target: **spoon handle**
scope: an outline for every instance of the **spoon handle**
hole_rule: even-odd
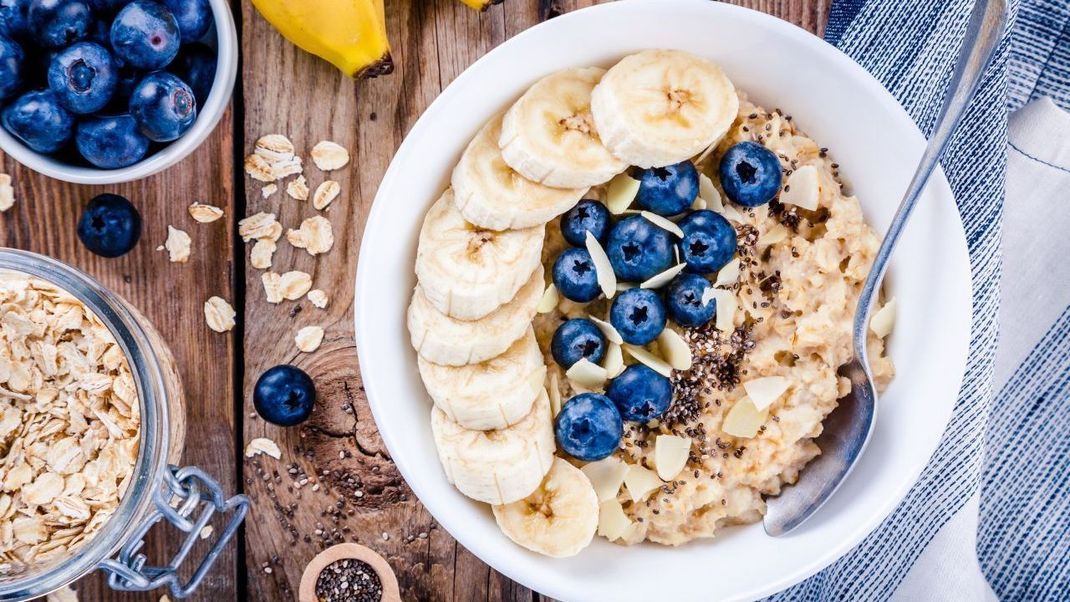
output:
[[[902,232],[951,137],[959,124],[983,74],[990,63],[1004,31],[1007,19],[1007,0],[976,0],[969,21],[961,50],[949,82],[944,102],[921,160],[879,249],[862,291],[854,318],[853,339],[855,354],[868,371],[868,358],[866,349],[867,329],[871,312],[890,257],[901,236]]]

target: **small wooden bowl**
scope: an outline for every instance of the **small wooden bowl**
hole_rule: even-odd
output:
[[[306,567],[301,578],[299,589],[299,602],[318,602],[315,592],[315,586],[321,571],[329,565],[337,561],[347,559],[355,559],[365,562],[373,568],[380,580],[382,588],[382,602],[401,602],[399,586],[395,573],[383,557],[369,548],[355,543],[344,543],[335,545],[316,555]]]

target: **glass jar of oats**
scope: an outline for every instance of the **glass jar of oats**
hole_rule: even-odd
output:
[[[185,597],[198,585],[248,512],[248,500],[242,495],[226,498],[217,483],[197,467],[177,468],[186,431],[183,392],[169,348],[146,318],[125,301],[79,271],[45,256],[0,248],[0,601],[30,599],[56,590],[99,568],[107,572],[110,588],[140,592],[168,586],[173,597]],[[146,532],[162,521],[182,532],[174,558],[156,567],[140,552]],[[203,535],[209,548],[195,569],[181,568],[194,545]],[[206,527],[215,514],[222,513],[225,526],[214,536]]]

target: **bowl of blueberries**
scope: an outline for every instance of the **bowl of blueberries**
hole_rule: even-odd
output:
[[[184,158],[206,139],[223,114],[231,96],[237,72],[238,46],[235,26],[227,0],[0,0],[0,149],[33,170],[64,181],[89,184],[112,184],[140,179],[163,170]]]

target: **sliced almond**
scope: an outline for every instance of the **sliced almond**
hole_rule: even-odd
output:
[[[740,273],[740,267],[741,263],[739,258],[735,257],[719,270],[713,286],[729,286],[734,284],[738,281]]]
[[[204,314],[207,325],[215,332],[223,333],[231,330],[235,325],[236,312],[227,301],[217,296],[211,296],[204,304]]]
[[[621,173],[614,177],[607,185],[606,200],[607,207],[611,213],[617,215],[621,214],[631,206],[637,194],[640,187],[640,182],[631,177],[626,173]]]
[[[617,287],[617,280],[608,256],[599,242],[590,231],[586,231],[585,247],[590,255],[595,266],[597,280],[603,292],[607,299],[612,299],[616,293]]]
[[[539,303],[536,308],[536,311],[541,314],[545,314],[553,312],[557,308],[559,301],[559,295],[556,286],[552,283],[547,286],[547,287]]]
[[[313,195],[313,207],[318,210],[322,210],[329,206],[340,194],[340,184],[333,180],[326,180],[317,187]]]
[[[194,202],[188,207],[188,211],[191,217],[196,221],[200,223],[210,223],[222,218],[224,214],[224,210],[215,206]]]
[[[350,158],[348,151],[339,144],[329,141],[320,141],[313,148],[311,152],[311,156],[314,163],[321,171],[331,171],[339,169],[343,167],[349,162]]]
[[[655,449],[654,458],[658,476],[664,481],[672,481],[684,467],[688,461],[691,444],[691,439],[672,435],[658,435],[655,440]]]
[[[624,371],[625,367],[622,350],[620,344],[609,342],[605,357],[603,361],[603,368],[606,370],[608,379],[616,378]]]
[[[597,534],[606,538],[611,541],[618,539],[628,532],[632,525],[631,521],[624,512],[620,503],[615,499],[603,501],[599,506],[599,517],[598,521]]]
[[[562,400],[559,385],[559,379],[556,372],[551,372],[549,378],[548,393],[551,409],[552,417],[556,417],[560,411],[562,406]]]
[[[281,451],[277,444],[270,439],[264,438],[253,438],[247,445],[244,452],[246,457],[252,457],[259,454],[264,454],[277,459],[281,459]]]
[[[691,368],[693,360],[690,346],[679,333],[670,328],[666,327],[658,337],[658,347],[663,357],[674,370],[687,370]]]
[[[705,200],[700,196],[696,196],[694,202],[692,203],[691,210],[696,211],[707,209],[707,204]]]
[[[660,228],[675,235],[679,238],[683,238],[684,234],[681,228],[676,224],[667,218],[649,211],[641,211],[640,215],[648,221]]]
[[[652,493],[664,485],[664,483],[655,472],[637,464],[628,465],[628,470],[624,477],[624,485],[627,490],[630,497],[634,503],[639,503],[646,499]]]
[[[327,293],[320,289],[313,289],[308,292],[307,295],[308,300],[316,307],[322,309],[327,307],[329,300]]]
[[[277,248],[276,243],[270,239],[262,239],[255,242],[250,252],[250,262],[252,266],[257,269],[269,269],[272,264],[273,255]]]
[[[816,167],[809,165],[797,167],[785,181],[784,188],[779,197],[781,203],[787,205],[794,205],[812,211],[818,208],[820,194],[819,175]]]
[[[719,212],[721,215],[730,221],[739,224],[745,223],[746,219],[744,213],[731,203],[724,203]]]
[[[657,289],[666,285],[681,272],[685,269],[687,263],[681,263],[666,270],[654,276],[640,284],[640,288],[647,289]]]
[[[768,410],[760,411],[748,397],[743,397],[735,403],[725,416],[722,426],[723,432],[734,437],[743,438],[753,438],[768,417]]]
[[[728,290],[710,287],[705,290],[703,294],[702,301],[704,305],[712,301],[717,302],[716,311],[715,327],[723,333],[727,333],[735,329],[734,323],[735,315],[738,308],[738,301],[735,293]]]
[[[870,327],[873,333],[882,338],[887,337],[893,331],[897,313],[897,303],[895,298],[892,298],[879,310],[872,316],[870,323]]]
[[[306,180],[303,175],[299,175],[298,177],[292,180],[287,184],[286,191],[289,196],[295,200],[304,201],[308,200],[309,196],[309,188]]]
[[[784,226],[779,224],[775,224],[759,237],[756,246],[762,248],[776,244],[788,239],[792,233]]]
[[[608,379],[608,374],[605,368],[591,362],[587,358],[582,358],[570,367],[566,372],[566,377],[573,383],[577,384],[586,389],[590,390],[594,390],[602,388]]]
[[[791,383],[787,378],[780,376],[769,376],[754,379],[741,383],[748,396],[758,411],[763,411],[785,393]]]
[[[321,345],[324,335],[324,331],[322,327],[316,326],[307,326],[299,330],[295,336],[295,344],[300,351],[308,353],[315,351]]]
[[[588,478],[594,488],[599,502],[615,499],[624,481],[625,475],[628,471],[629,466],[615,456],[610,456],[604,459],[584,465],[581,470]]]
[[[593,316],[589,316],[590,321],[594,323],[600,330],[608,342],[620,345],[624,343],[623,339],[615,327],[611,323],[597,318]]]
[[[288,300],[298,300],[311,290],[312,283],[312,279],[309,274],[301,271],[290,271],[281,275],[279,284],[282,297]]]
[[[699,196],[706,202],[707,208],[722,214],[724,208],[720,194],[714,185],[710,177],[705,174],[700,172],[698,176],[699,186]]]
[[[672,367],[662,359],[656,356],[644,348],[632,345],[624,344],[621,348],[636,360],[666,377],[670,377],[672,373]]]

